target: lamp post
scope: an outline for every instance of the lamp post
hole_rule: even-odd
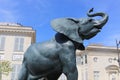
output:
[[[118,60],[119,67],[120,69],[120,53],[119,49],[120,41],[117,41],[116,39],[116,44],[118,56],[117,62]]]
[[[119,71],[120,73],[120,53],[119,49],[120,41],[117,41],[116,39],[116,44],[118,56],[118,59],[117,59],[119,67]],[[118,78],[118,80],[119,80],[119,76]],[[117,74],[119,75],[119,73]]]
[[[116,43],[117,53],[118,57],[117,55],[118,58],[115,57],[114,59],[111,59],[117,61],[118,63],[118,67],[119,65],[118,70],[118,80],[120,80],[119,74],[120,72],[120,52],[119,48],[120,44],[120,39],[118,42],[116,39]]]

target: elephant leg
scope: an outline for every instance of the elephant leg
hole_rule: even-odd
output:
[[[18,80],[27,80],[28,78],[28,73],[27,68],[26,68],[24,63],[23,62],[21,70],[18,76]]]

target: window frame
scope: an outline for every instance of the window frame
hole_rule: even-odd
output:
[[[94,79],[95,80],[99,80],[100,75],[100,71],[93,71]]]
[[[24,41],[25,41],[24,37],[15,37],[14,42],[14,51],[17,52],[23,52],[24,50]]]
[[[22,61],[23,59],[23,54],[13,54],[12,57],[12,61]],[[16,58],[15,59],[15,57],[16,57]]]

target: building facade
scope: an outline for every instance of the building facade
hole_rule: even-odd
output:
[[[0,61],[1,61],[5,60],[10,62],[11,64],[12,70],[9,74],[8,76],[4,75],[2,75],[2,80],[17,80],[17,76],[19,72],[23,58],[23,55],[26,50],[31,44],[35,42],[35,36],[36,34],[34,30],[30,27],[21,25],[22,24],[12,23],[0,23]]]
[[[76,55],[76,58],[78,73],[78,80],[120,80],[120,68],[118,62],[117,63],[118,56],[116,47],[111,47],[100,45],[99,45],[93,44],[95,45],[91,45],[87,46],[86,50],[85,51],[81,51],[77,50],[76,53],[77,57]],[[58,79],[61,80],[67,80],[64,74],[62,74],[62,76]]]
[[[117,52],[116,47],[109,47],[101,45],[91,45],[89,46],[88,46],[84,52],[80,52],[76,55],[78,55],[77,59],[78,58],[80,62],[78,63],[79,67],[79,80],[120,80],[120,68],[118,62],[117,63],[118,56]]]

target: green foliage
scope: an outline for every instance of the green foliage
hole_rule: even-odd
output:
[[[0,73],[7,75],[8,75],[11,70],[12,72],[12,68],[10,66],[10,62],[8,61],[0,61]]]

